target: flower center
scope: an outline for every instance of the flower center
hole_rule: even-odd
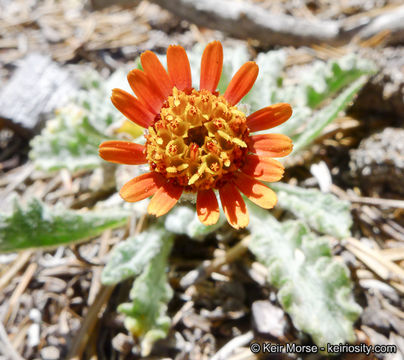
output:
[[[223,178],[228,179],[233,173],[239,169],[247,152],[247,140],[249,133],[246,123],[246,116],[234,106],[230,106],[228,102],[222,96],[218,96],[206,90],[197,91],[193,89],[189,94],[174,88],[173,95],[168,97],[153,126],[149,127],[149,133],[146,137],[146,153],[151,169],[160,173],[178,185],[184,186],[186,191],[195,191],[213,188],[220,188],[223,183]]]

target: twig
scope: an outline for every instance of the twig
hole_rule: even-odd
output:
[[[388,199],[383,198],[363,197],[352,195],[346,192],[346,199],[353,203],[358,203],[362,204],[378,206],[383,207],[388,207],[404,209],[404,200]]]
[[[92,269],[93,274],[89,291],[88,302],[90,305],[94,302],[95,298],[101,287],[101,280],[102,268],[98,266]],[[107,230],[102,234],[100,243],[100,247],[98,253],[99,263],[101,264],[104,260],[104,259],[107,254],[110,247],[109,244],[109,239],[111,238],[112,230]]]
[[[12,192],[22,183],[30,176],[34,169],[34,165],[32,163],[28,163],[25,165],[21,165],[15,173],[15,177],[13,177],[11,182],[8,185],[5,190],[3,194],[3,196]]]
[[[99,314],[107,303],[116,285],[109,286],[101,285],[97,294],[89,299],[94,301],[89,308],[86,316],[79,331],[75,336],[73,340],[72,345],[66,358],[71,359],[77,360],[82,359],[82,355],[87,344],[90,338],[93,334],[93,331],[97,323]],[[136,229],[135,234],[140,233],[144,225],[144,220],[146,216],[143,216],[142,219]],[[99,251],[103,253],[105,249]],[[107,235],[103,236],[109,236],[107,231]]]
[[[389,311],[396,316],[404,320],[404,312],[401,310],[397,308],[388,302],[385,298],[380,295],[380,299],[381,303],[385,309]]]
[[[73,244],[71,247],[71,249],[73,253],[76,257],[77,259],[78,260],[84,264],[91,266],[101,266],[105,265],[103,263],[95,262],[91,261],[87,259],[82,255],[81,254],[79,249],[80,245],[81,244]]]
[[[346,241],[347,243],[343,245],[369,268],[381,278],[386,281],[389,281],[391,285],[401,292],[402,290],[402,285],[404,281],[404,270],[398,265],[384,258],[379,252],[368,247],[363,244],[355,238],[347,238]],[[397,288],[396,284],[400,285]]]
[[[394,273],[399,277],[401,281],[404,281],[404,269],[396,264],[386,259],[376,251],[366,246],[358,240],[354,238],[348,238],[347,241],[354,246],[359,249],[360,249],[367,254],[372,257],[379,262],[384,266],[390,271]]]
[[[364,206],[360,209],[362,214],[358,215],[364,220],[368,222],[372,222],[377,223],[380,229],[386,234],[399,241],[404,241],[404,230],[402,227],[388,219],[384,219],[381,214],[377,209],[373,208],[372,209],[367,206]]]
[[[17,311],[18,307],[17,309],[16,302],[17,304],[18,300],[28,285],[32,278],[37,268],[37,264],[35,263],[31,263],[26,270],[21,280],[11,296],[8,304],[8,308],[4,315],[3,320],[6,323],[8,320],[13,311]]]
[[[76,335],[73,340],[72,345],[67,356],[67,359],[82,359],[82,355],[84,351],[89,338],[90,338],[97,323],[98,319],[98,315],[102,309],[108,301],[114,289],[114,286],[102,286],[99,291],[97,295],[93,304],[89,307],[87,315],[85,317],[80,329]]]
[[[228,342],[213,356],[211,360],[222,360],[229,359],[229,355],[230,357],[234,351],[238,349],[238,348],[247,344],[252,340],[253,340],[253,336],[254,336],[252,331],[250,331],[246,333],[238,336],[234,338]]]
[[[3,275],[1,275],[0,282],[0,291],[5,287],[18,272],[25,265],[32,255],[32,251],[27,251],[20,253],[17,259],[12,265],[7,272]]]
[[[399,261],[404,260],[404,248],[402,247],[398,248],[391,248],[380,250],[379,253],[385,258],[391,261]]]
[[[366,223],[372,225],[377,224],[384,233],[393,238],[399,241],[404,241],[404,228],[392,220],[384,218],[381,212],[377,209],[373,207],[371,208],[367,206],[363,206],[359,209],[359,217]],[[400,200],[364,197],[360,197],[346,192],[334,184],[331,184],[331,191],[339,197],[352,203],[357,203],[376,206],[381,206],[399,208],[404,208],[404,201]]]
[[[250,240],[250,236],[246,236],[238,243],[230,249],[226,251],[225,255],[216,258],[210,261],[206,261],[200,266],[196,269],[189,272],[181,279],[180,283],[181,287],[186,288],[193,284],[197,283],[208,277],[211,273],[215,271],[225,264],[230,263],[241,257],[248,249],[248,245]]]
[[[0,353],[3,353],[6,357],[7,359],[14,360],[24,360],[17,352],[13,347],[9,339],[4,327],[3,323],[0,320],[0,344],[2,345],[0,348]]]

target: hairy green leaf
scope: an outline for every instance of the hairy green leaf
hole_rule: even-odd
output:
[[[352,294],[352,285],[347,267],[342,263],[333,259],[328,242],[325,238],[318,237],[314,234],[300,221],[287,221],[281,224],[267,212],[257,209],[255,205],[250,205],[251,219],[250,229],[251,237],[249,248],[261,263],[268,267],[269,275],[269,282],[279,289],[278,296],[279,301],[285,310],[291,317],[296,328],[311,335],[315,343],[319,346],[326,346],[327,343],[336,344],[356,341],[353,324],[361,312],[361,308],[354,300]]]
[[[272,130],[271,132],[281,133],[292,137],[299,142],[294,147],[294,153],[308,145],[320,135],[322,130],[337,117],[338,113],[346,108],[349,102],[365,82],[366,76],[373,74],[375,70],[374,64],[353,54],[348,55],[340,59],[327,62],[318,62],[308,65],[306,70],[301,71],[300,79],[289,85],[284,85],[282,71],[285,64],[286,56],[283,50],[259,54],[256,60],[260,70],[257,81],[250,92],[243,100],[252,112],[275,103],[282,102],[291,103],[293,110],[292,116],[288,121]],[[328,106],[316,113],[313,108],[316,108],[326,100],[331,98],[345,87],[349,87]]]
[[[131,303],[122,303],[118,308],[118,311],[126,315],[124,323],[127,329],[135,336],[141,339],[142,356],[146,356],[150,353],[152,344],[159,339],[166,337],[168,331],[171,323],[170,319],[166,314],[168,302],[172,299],[173,291],[168,283],[166,272],[168,257],[173,244],[172,237],[164,240],[159,252],[151,259],[140,275],[134,282],[130,294]]]
[[[319,136],[320,136],[323,129],[334,120],[341,111],[345,109],[359,91],[367,81],[367,77],[363,76],[354,82],[335,99],[328,105],[317,113],[308,123],[304,131],[295,138],[294,147],[294,154],[307,146]]]
[[[270,184],[270,187],[276,191],[278,198],[278,205],[282,208],[290,211],[298,218],[304,221],[314,229],[321,233],[331,235],[338,238],[344,238],[350,236],[350,228],[353,222],[350,211],[350,203],[339,199],[331,194],[326,194],[316,189],[307,189],[286,184],[281,182]]]
[[[54,118],[48,121],[41,134],[33,138],[30,144],[32,148],[30,156],[38,168],[47,171],[53,171],[63,168],[73,171],[80,169],[92,169],[98,167],[103,161],[98,154],[98,146],[103,141],[109,139],[107,128],[124,117],[114,108],[110,100],[110,95],[112,87],[124,85],[120,78],[125,79],[125,75],[121,70],[112,75],[109,80],[105,81],[96,72],[88,72],[83,79],[83,89],[72,99],[70,103],[57,111]]]
[[[313,108],[317,106],[323,101],[358,79],[363,75],[372,75],[375,71],[375,65],[370,61],[362,58],[354,54],[349,54],[337,60],[331,60],[327,63],[321,62],[316,62],[306,74],[303,79],[303,83],[306,88],[308,106]]]
[[[102,160],[98,154],[98,145],[108,137],[100,133],[91,125],[87,116],[85,115],[86,111],[75,105],[71,104],[61,109],[60,109],[55,118],[48,121],[46,127],[41,134],[35,137],[31,142],[32,151],[30,152],[30,156],[33,160],[37,168],[47,171],[53,171],[65,168],[73,172],[79,169],[91,169],[100,165]]]
[[[173,235],[169,233],[163,228],[157,225],[155,225],[135,236],[130,237],[116,246],[111,252],[109,260],[102,273],[102,282],[105,284],[114,284],[129,278],[140,274],[154,257],[159,253],[166,242],[172,242]]]
[[[85,240],[100,235],[104,230],[121,226],[126,223],[129,213],[122,210],[112,210],[100,212],[95,212],[91,211],[83,212],[75,211],[66,209],[61,206],[56,206],[51,208],[38,200],[34,198],[27,205],[25,209],[22,209],[16,200],[12,214],[0,214],[0,252],[13,251],[30,248],[45,247],[51,247]]]

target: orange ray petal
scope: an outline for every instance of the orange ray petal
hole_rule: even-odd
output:
[[[236,229],[243,228],[247,226],[249,222],[249,217],[247,209],[245,203],[236,187],[232,183],[228,183],[219,189],[219,193],[224,212],[229,223],[232,227]]]
[[[213,190],[209,189],[210,190],[202,190],[198,192],[197,197],[197,202],[196,207],[199,220],[205,225],[211,225],[216,224],[220,216],[219,207],[215,194]]]
[[[231,105],[236,105],[251,89],[258,75],[259,70],[258,65],[254,62],[251,61],[244,64],[237,72],[233,77],[228,86],[225,93],[224,92],[224,97],[228,100]]]
[[[147,209],[149,214],[156,215],[154,216],[159,217],[165,214],[172,209],[180,198],[183,191],[183,187],[166,182],[155,194],[152,198]]]
[[[278,103],[264,108],[257,111],[248,116],[247,121],[247,125],[251,132],[266,130],[272,128],[281,124],[290,118],[292,114],[292,109],[290,104],[284,103]]]
[[[127,74],[128,81],[133,91],[141,102],[146,105],[149,110],[155,115],[159,113],[163,103],[165,99],[157,87],[149,78],[144,72],[138,69],[134,69]]]
[[[163,176],[157,173],[153,172],[147,173],[134,178],[125,184],[124,185],[119,192],[121,197],[126,201],[131,202],[136,202],[144,199],[156,193],[160,187],[164,184],[165,180]]]
[[[250,147],[251,152],[266,156],[275,157],[280,157],[287,156],[292,151],[293,147],[292,140],[288,136],[281,134],[262,134],[260,135],[255,135],[250,137],[251,142]]]
[[[175,45],[170,45],[167,51],[167,65],[168,73],[170,77],[173,84],[180,90],[191,89],[192,87],[192,83],[191,70],[188,58],[186,52],[183,47]]]
[[[212,92],[216,91],[221,75],[223,66],[223,49],[221,43],[218,41],[213,41],[207,45],[203,53],[201,61],[200,84],[200,89],[204,89],[208,90]]]
[[[278,161],[274,159],[267,157],[263,157],[255,155],[247,155],[245,163],[241,170],[246,174],[254,178],[261,180],[270,182],[274,182],[279,181],[283,177],[284,169],[283,165]]]
[[[248,176],[243,173],[238,173],[236,178],[235,183],[239,190],[253,202],[259,206],[266,209],[270,209],[275,206],[277,201],[277,197],[274,191],[260,182]]]
[[[107,141],[102,143],[99,147],[99,154],[104,160],[112,162],[121,164],[136,165],[147,163],[145,152],[144,154],[145,146],[138,144],[125,141]]]
[[[158,58],[156,54],[151,51],[147,51],[141,54],[141,63],[144,70],[147,76],[156,86],[160,91],[164,98],[166,98],[171,95],[173,86],[173,84],[170,78],[165,69]]]
[[[154,119],[155,115],[148,111],[146,107],[137,99],[125,91],[120,89],[113,89],[112,92],[111,100],[115,107],[126,117],[130,120],[142,127],[147,128],[151,125]]]

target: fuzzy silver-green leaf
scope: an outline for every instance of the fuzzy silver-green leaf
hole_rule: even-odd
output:
[[[321,110],[313,117],[308,121],[306,121],[306,126],[304,130],[296,136],[294,138],[294,153],[295,153],[306,147],[313,142],[316,138],[320,136],[325,127],[333,121],[337,117],[340,112],[344,110],[367,81],[367,77],[363,76],[352,83],[338,96],[331,103]]]
[[[356,341],[353,324],[362,310],[354,300],[352,293],[352,285],[347,267],[342,263],[332,258],[330,248],[326,238],[318,237],[310,231],[308,227],[300,221],[288,221],[280,223],[268,213],[251,205],[250,209],[251,217],[250,223],[251,238],[249,249],[268,269],[270,283],[279,289],[278,296],[279,301],[285,310],[291,317],[296,328],[309,334],[318,346],[326,346],[327,343],[336,344]]]
[[[160,252],[163,246],[166,241],[172,241],[173,235],[158,225],[154,225],[149,228],[138,235],[132,236],[117,245],[112,251],[109,257],[109,259],[102,273],[102,282],[105,284],[115,284],[128,278],[136,276],[140,274],[154,257]]]
[[[92,211],[82,212],[65,209],[62,205],[51,207],[43,203],[37,199],[33,198],[23,209],[16,200],[14,205],[14,209],[11,214],[0,214],[0,251],[15,251],[29,248],[48,247],[53,247],[87,240],[92,237],[100,235],[104,230],[121,226],[126,223],[129,213],[122,210],[114,210],[98,212]]]
[[[87,72],[83,78],[83,89],[72,98],[69,104],[58,110],[55,114],[54,118],[47,121],[46,126],[40,134],[33,138],[30,144],[32,148],[29,156],[34,162],[37,168],[47,171],[53,171],[65,168],[72,172],[81,169],[92,169],[98,167],[103,161],[98,154],[98,147],[101,142],[109,139],[107,128],[124,117],[115,109],[110,100],[110,95],[112,87],[118,86],[122,87],[122,80],[126,78],[122,71],[117,71],[108,80],[104,80],[96,72]]]
[[[166,314],[167,306],[173,295],[173,291],[170,286],[167,279],[166,270],[169,254],[172,247],[173,239],[164,239],[159,252],[150,259],[148,264],[134,282],[130,294],[131,303],[122,303],[118,308],[118,311],[126,315],[124,323],[127,329],[135,336],[141,339],[142,356],[149,355],[153,342],[166,336],[170,326],[171,320]]]
[[[313,108],[317,107],[323,101],[358,79],[363,75],[372,75],[376,70],[375,65],[370,61],[362,58],[355,54],[351,53],[339,59],[331,60],[326,63],[319,61],[313,64],[310,70],[305,75],[303,79],[303,83],[306,88],[307,100],[307,105]]]
[[[291,212],[298,218],[304,221],[317,231],[324,234],[328,234],[338,238],[344,238],[351,235],[350,230],[353,222],[350,210],[350,202],[338,199],[335,195],[323,193],[316,189],[307,189],[278,182],[280,183],[270,184],[271,188],[276,191],[278,198],[278,206]]]

